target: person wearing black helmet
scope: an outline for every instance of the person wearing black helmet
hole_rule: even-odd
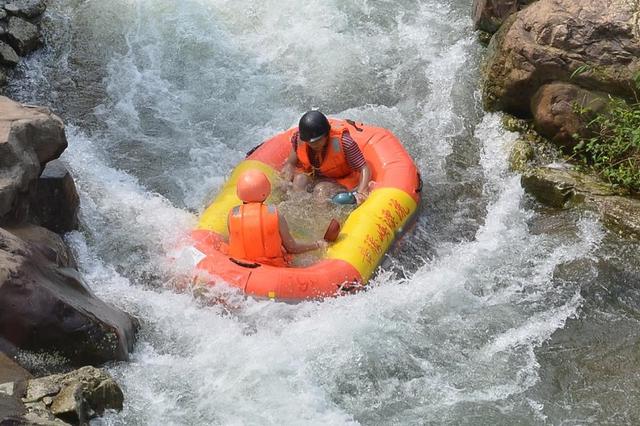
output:
[[[291,129],[291,139],[292,149],[284,165],[283,174],[285,179],[293,182],[293,191],[305,190],[314,193],[319,199],[329,199],[339,192],[347,190],[353,192],[358,204],[362,203],[367,197],[371,172],[360,149],[349,132],[346,121],[340,120],[329,121],[325,115],[319,111],[314,110],[306,112],[300,119],[298,128]]]

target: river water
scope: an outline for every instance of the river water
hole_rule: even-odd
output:
[[[70,145],[62,158],[74,175],[81,197],[81,229],[66,236],[90,285],[99,296],[141,318],[142,326],[131,362],[106,366],[125,390],[126,407],[93,423],[109,425],[280,424],[631,424],[640,422],[639,244],[607,231],[591,212],[543,209],[524,194],[518,176],[508,171],[506,157],[516,135],[502,129],[499,115],[484,112],[479,101],[479,68],[484,51],[470,27],[470,0],[310,0],[306,2],[287,0],[110,0],[51,0],[43,25],[48,46],[21,64],[7,93],[21,101],[51,106],[65,121]],[[295,124],[301,113],[314,106],[335,117],[346,117],[386,127],[399,136],[420,167],[425,184],[424,204],[415,229],[400,242],[368,291],[350,297],[293,305],[251,300],[224,291],[229,305],[208,305],[193,295],[172,291],[176,275],[167,264],[166,254],[189,229],[245,151],[269,136]]]

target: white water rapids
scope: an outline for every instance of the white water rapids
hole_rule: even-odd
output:
[[[65,119],[70,147],[61,157],[71,170],[81,195],[81,230],[67,235],[89,284],[100,297],[140,318],[142,325],[131,361],[107,366],[125,391],[125,409],[93,422],[106,425],[425,424],[512,424],[630,422],[638,418],[638,379],[628,376],[637,363],[600,371],[633,354],[638,341],[636,290],[622,281],[638,282],[637,245],[616,239],[588,212],[551,212],[540,209],[523,194],[518,176],[507,170],[508,148],[518,135],[502,130],[500,116],[483,112],[479,102],[479,66],[483,51],[470,27],[471,0],[309,0],[263,0],[51,0],[44,22],[48,47],[21,65],[8,92],[19,100],[50,106]],[[379,273],[369,291],[348,297],[293,305],[233,297],[234,309],[205,305],[191,295],[173,292],[166,254],[189,229],[243,154],[262,140],[293,125],[303,112],[314,106],[335,117],[352,118],[392,129],[413,155],[425,181],[424,205],[415,227],[392,254],[393,268]],[[606,335],[619,337],[605,349]],[[628,299],[621,306],[612,294]]]

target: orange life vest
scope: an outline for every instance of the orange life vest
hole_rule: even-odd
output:
[[[285,255],[283,251],[279,228],[278,212],[274,206],[268,206],[261,203],[246,203],[232,209],[228,217],[229,237],[229,244],[228,253],[232,258],[240,259],[277,266],[286,266]]]
[[[296,153],[299,161],[302,165],[303,169],[308,172],[311,171],[318,173],[322,176],[335,179],[339,178],[343,178],[356,172],[352,170],[347,162],[345,154],[342,145],[342,137],[346,129],[344,125],[334,123],[331,127],[328,144],[324,149],[322,162],[317,168],[312,165],[309,154],[311,150],[307,143],[298,141]]]

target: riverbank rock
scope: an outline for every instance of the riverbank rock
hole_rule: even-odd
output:
[[[622,192],[603,182],[596,177],[574,171],[566,167],[537,167],[527,170],[521,177],[521,183],[524,189],[539,202],[550,207],[561,208],[583,205],[599,213],[604,224],[614,231],[622,234],[627,237],[640,238],[640,200],[622,196]]]
[[[36,181],[46,163],[58,157],[67,146],[67,142],[62,121],[47,108],[25,106],[13,101],[8,98],[0,96],[0,226],[9,223],[17,223],[23,221],[28,215],[28,192],[34,189]]]
[[[74,181],[68,170],[60,160],[53,160],[47,164],[37,182],[36,187],[31,196],[29,217],[31,221],[55,232],[62,234],[78,228],[78,213],[80,202]]]
[[[485,107],[491,110],[499,109],[521,116],[530,116],[530,99],[542,85],[556,81],[571,81],[583,88],[605,92],[624,97],[632,97],[635,86],[634,77],[640,70],[640,32],[638,18],[637,2],[625,0],[539,0],[508,18],[491,40],[486,64],[484,70],[485,76],[483,92]]]
[[[562,82],[548,84],[541,86],[531,100],[531,109],[536,130],[566,152],[570,154],[580,139],[593,136],[592,131],[586,126],[596,115],[605,111],[607,107],[607,95],[594,93],[571,84]]]
[[[16,52],[11,46],[6,43],[0,41],[0,64],[7,66],[12,67],[18,64],[20,59]]]
[[[23,400],[26,407],[25,419],[34,422],[40,419],[51,421],[58,419],[71,424],[87,424],[90,419],[103,414],[106,409],[122,410],[123,404],[123,393],[115,381],[105,371],[92,367],[83,367],[78,370],[65,374],[60,374],[29,380],[26,386],[26,394]]]
[[[516,12],[520,9],[537,0],[474,0],[472,7],[472,17],[475,29],[485,31],[489,33],[495,33],[509,16]]]
[[[38,17],[44,13],[46,9],[46,5],[45,0],[18,0],[12,1],[4,5],[4,9],[8,14],[24,18],[30,19]]]
[[[37,26],[19,17],[14,16],[10,16],[8,20],[8,27],[6,35],[7,41],[19,55],[24,56],[38,48],[42,45],[42,40]]]
[[[127,360],[129,352],[133,346],[136,321],[125,313],[97,299],[76,270],[67,266],[71,262],[54,247],[49,247],[45,250],[20,239],[15,235],[0,227],[0,345],[11,345],[2,349],[6,352],[13,352],[18,348],[35,352],[57,352],[64,356],[74,365],[97,364],[112,360]],[[50,233],[46,238],[55,238]]]

